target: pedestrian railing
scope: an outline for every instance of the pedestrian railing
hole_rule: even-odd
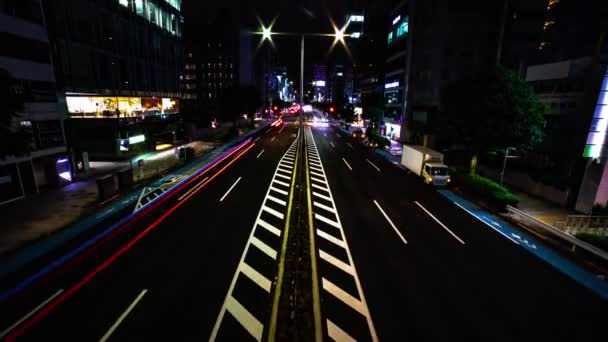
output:
[[[511,206],[507,205],[507,210],[511,216],[519,217],[523,221],[527,223],[534,229],[538,229],[550,234],[562,241],[567,243],[572,246],[572,251],[574,251],[578,248],[582,249],[604,260],[608,261],[608,253],[584,241],[578,239],[572,235],[557,228],[551,225],[547,224],[524,212]]]
[[[599,236],[608,236],[608,216],[601,216],[579,215],[568,215],[564,224],[564,230],[568,233],[572,235],[580,233],[585,233],[594,235]]]

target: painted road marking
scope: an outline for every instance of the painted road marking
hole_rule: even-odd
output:
[[[272,129],[273,128],[269,128],[265,133],[265,134],[269,133]]]
[[[258,137],[253,141],[256,142],[262,137]]]
[[[310,169],[312,169],[319,172],[322,172],[322,169],[318,167],[313,165],[309,165]]]
[[[320,198],[324,199],[328,201],[332,201],[333,200],[329,197],[318,193],[314,191],[312,192],[314,197],[315,196],[316,196]]]
[[[229,297],[226,305],[226,309],[257,341],[261,341],[263,330],[263,325],[245,308],[233,297]],[[211,340],[215,340],[215,336],[212,336]]]
[[[222,306],[216,320],[209,341],[215,341],[218,336],[227,313],[233,317],[253,337],[258,341],[263,337],[266,322],[270,321],[269,328],[269,333],[272,337],[272,319],[269,319],[270,314],[251,311],[246,307],[251,302],[243,300],[239,301],[240,292],[234,292],[238,282],[244,279],[241,275],[248,278],[268,293],[268,297],[256,298],[259,300],[272,302],[272,293],[276,294],[281,278],[280,263],[275,275],[269,276],[259,271],[268,260],[264,257],[251,259],[246,259],[250,247],[258,249],[273,260],[281,262],[284,254],[284,248],[279,251],[275,249],[277,241],[287,235],[288,224],[285,215],[289,214],[291,203],[286,202],[294,195],[278,187],[286,186],[291,191],[291,185],[276,179],[281,178],[294,180],[286,176],[285,173],[293,177],[293,171],[282,169],[287,153],[291,153],[297,149],[298,138],[296,139],[281,159],[275,170],[262,203],[237,267],[233,276]],[[272,234],[255,235],[258,229],[266,230]],[[274,209],[269,206],[271,202],[280,204],[281,208]],[[277,218],[285,223],[275,222]],[[271,291],[275,286],[275,292]],[[262,315],[260,318],[255,315]]]
[[[256,246],[258,249],[273,259],[276,259],[277,252],[272,248],[254,236],[253,236],[251,241],[252,245]]]
[[[322,277],[322,285],[325,290],[361,314],[366,316],[367,311],[360,301],[328,280]]]
[[[328,319],[326,319],[327,326],[328,332],[329,337],[334,341],[347,342],[356,342],[356,340],[349,335]]]
[[[270,195],[268,195],[267,198],[272,201],[276,203],[280,204],[284,206],[287,204],[284,200],[282,200]]]
[[[312,183],[311,182],[312,187],[325,191],[328,191],[327,188],[325,188],[316,184]]]
[[[323,135],[326,137],[327,137],[327,135],[324,131]]]
[[[378,338],[375,329],[356,270],[335,203],[319,156],[314,137],[310,128],[306,128],[305,136],[310,158],[318,160],[318,166],[321,170],[314,176],[315,171],[310,170],[311,160],[308,165],[309,179],[327,185],[323,191],[327,196],[314,191],[315,186],[307,189],[314,197],[324,199],[331,204],[322,206],[319,202],[310,207],[309,216],[313,231],[320,237],[340,247],[345,251],[348,262],[344,261],[324,251],[317,248],[319,257],[338,268],[323,270],[321,275],[323,291],[321,296],[333,296],[354,310],[349,313],[355,316],[361,315],[365,317],[369,333],[369,336],[357,336],[357,339],[366,340],[377,342]],[[357,327],[344,327],[338,328],[332,323],[328,323],[326,327],[327,336],[338,341],[346,340],[345,335],[352,339],[349,334],[345,332],[351,329],[358,331]],[[356,298],[330,281],[335,277],[342,280],[346,275],[356,289]],[[344,312],[336,312],[333,307],[328,305],[320,309],[326,322],[331,322],[329,318],[344,314]],[[336,237],[320,229],[325,225],[331,225],[338,229],[340,236]],[[316,212],[312,215],[313,209],[324,210],[328,214],[320,215]],[[314,282],[318,282],[318,278],[315,278]],[[339,274],[345,272],[344,276]],[[326,210],[328,208],[333,210]]]
[[[351,275],[353,275],[353,271],[351,266],[343,262],[337,258],[320,249],[319,250],[319,257],[324,260],[336,267]]]
[[[398,235],[405,245],[406,244],[408,243],[401,233],[397,228],[392,221],[381,207],[376,200],[373,200],[373,201],[382,214],[388,222],[390,225]]]
[[[323,177],[323,174],[318,172],[313,171],[311,170],[310,172],[311,174],[319,177]]]
[[[325,217],[317,213],[315,213],[315,218],[330,225],[335,227],[339,229],[341,228],[339,223]]]
[[[465,211],[477,219],[497,232],[513,242],[519,245],[519,242],[515,240],[495,227],[484,220],[459,204],[460,203],[452,202],[455,204],[463,210]]]
[[[270,293],[271,285],[271,281],[269,280],[261,274],[246,263],[245,262],[241,264],[241,272],[258,285],[269,293]]]
[[[266,206],[263,206],[262,209],[267,212],[280,219],[282,219],[284,218],[284,214],[279,212],[276,210]]]
[[[263,154],[265,150],[263,148],[260,153],[256,156],[256,160],[257,159]]]
[[[351,143],[347,142],[346,141],[346,145],[352,149],[354,149]]]
[[[317,235],[320,237],[324,238],[324,239],[333,243],[338,246],[343,247],[341,248],[346,248],[346,244],[341,240],[319,229],[317,229]]]
[[[64,292],[64,289],[60,289],[25,315],[10,326],[0,333],[0,340],[14,329],[20,325],[29,318],[50,302],[54,300],[59,295]]]
[[[208,176],[203,179],[203,180],[198,183],[193,187],[177,199],[180,201],[187,196],[209,178]]]
[[[365,160],[379,172],[381,172],[381,170],[373,163],[368,159]]]
[[[336,137],[340,138],[340,135],[337,133],[335,133]]]
[[[272,137],[271,140],[272,143],[274,141],[276,137]]]
[[[219,201],[222,202],[228,195],[233,189],[240,181],[242,177],[239,177],[235,182],[226,192],[221,198]]]
[[[318,202],[315,201],[313,202],[314,206],[315,206],[330,212],[335,213],[336,213],[336,210],[334,208],[330,207]],[[313,186],[314,188],[314,184],[312,184]]]
[[[100,340],[100,342],[104,342],[107,341],[112,334],[129,314],[139,302],[147,292],[149,290],[145,289],[144,289],[118,318],[114,323],[103,336]]]
[[[332,148],[335,148],[335,144],[334,146],[333,142],[330,142],[330,146],[331,144]]]
[[[434,220],[443,228],[456,239],[462,244],[465,244],[465,242],[453,232],[446,226],[440,221],[431,213],[424,207],[418,202],[416,200],[414,203],[416,204],[430,216]]]
[[[345,158],[342,158],[343,161],[349,169],[351,171],[352,171],[352,167],[350,165],[346,160]]]
[[[271,186],[270,189],[281,194],[285,195],[289,194],[287,192],[281,189],[276,188]]]
[[[277,132],[280,133],[288,126],[284,126]]]
[[[286,164],[293,165],[294,163],[293,161],[285,160],[280,163],[282,164]]]
[[[277,176],[282,178],[290,180],[291,178],[288,176],[282,175],[284,174],[278,174],[277,172]]]

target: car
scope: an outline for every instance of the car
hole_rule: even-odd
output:
[[[352,132],[352,137],[355,139],[362,139],[366,136],[365,135],[361,129],[357,129]]]

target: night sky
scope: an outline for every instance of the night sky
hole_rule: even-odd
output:
[[[349,1],[343,0],[320,1],[316,0],[268,0],[214,1],[185,0],[184,7],[185,20],[212,20],[220,10],[227,9],[243,27],[249,27],[257,30],[259,26],[256,16],[260,18],[268,25],[273,18],[277,18],[272,31],[284,32],[334,33],[329,18],[333,18],[339,27],[344,24]],[[329,55],[329,49],[333,40],[332,38],[309,37],[306,42],[305,65],[305,81],[309,81],[312,71],[312,66],[316,63],[348,63],[350,59],[342,46],[337,46]],[[295,81],[299,80],[299,39],[295,37],[274,37],[275,49],[280,63],[287,66],[289,77]]]

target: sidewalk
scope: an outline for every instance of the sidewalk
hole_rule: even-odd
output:
[[[92,162],[91,169],[85,174],[81,174],[76,177],[76,181],[60,188],[44,190],[40,193],[27,198],[0,206],[0,217],[2,217],[3,223],[0,229],[0,255],[6,254],[42,237],[47,236],[92,213],[107,203],[101,201],[98,196],[96,179],[101,176],[112,173],[129,166],[129,161],[121,162]],[[137,159],[145,159],[144,176],[143,181],[155,179],[158,175],[185,163],[176,159],[174,148],[165,151],[148,153],[132,158],[134,182],[141,181],[137,163]],[[199,156],[213,149],[218,144],[197,141],[184,145],[194,148],[195,156]]]
[[[565,223],[567,216],[576,214],[576,212],[562,207],[542,199],[529,195],[525,193],[511,190],[520,200],[517,207],[521,210],[541,221],[557,228],[561,228],[563,222]]]

